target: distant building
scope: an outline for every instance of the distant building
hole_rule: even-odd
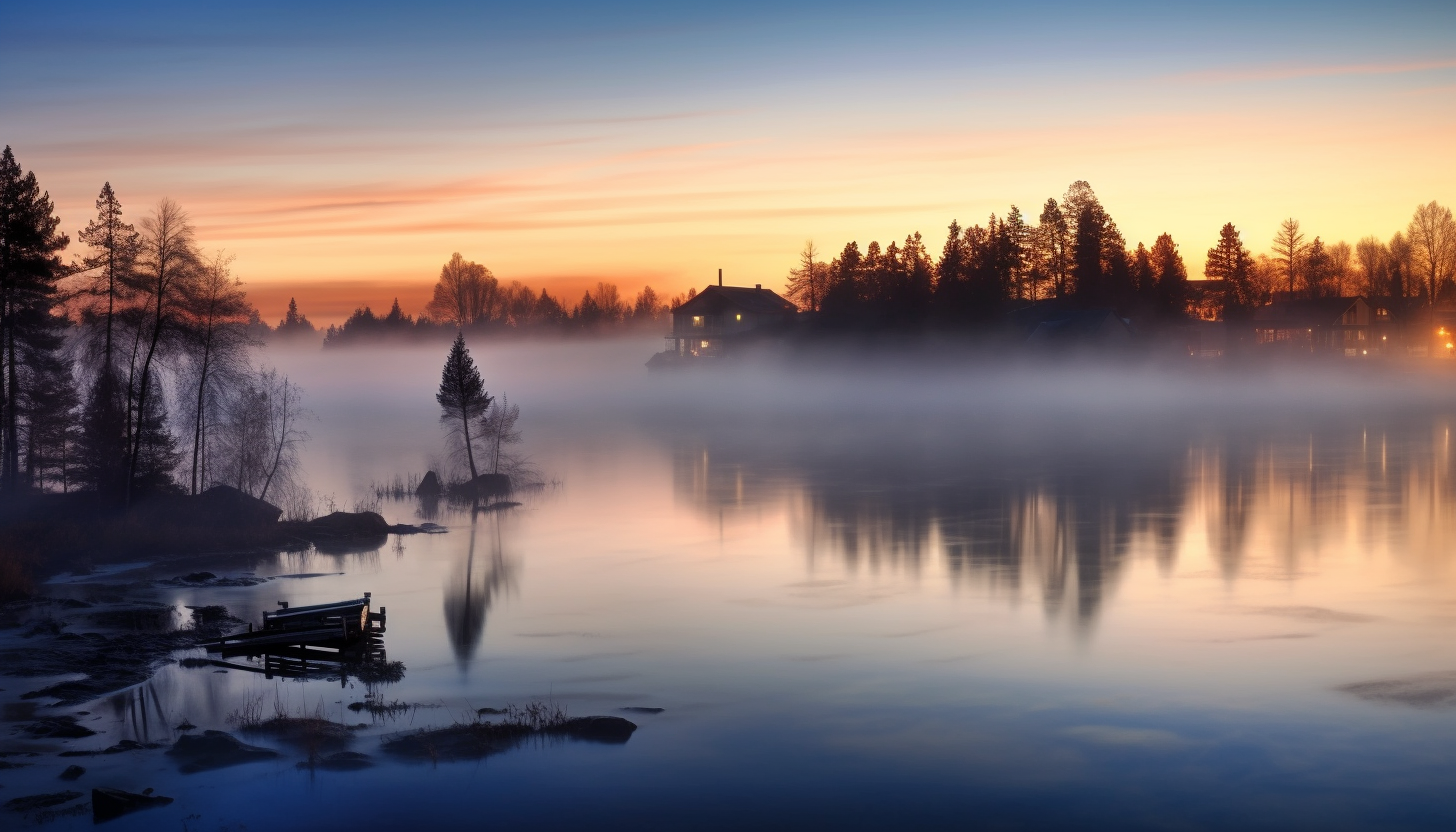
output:
[[[1392,353],[1396,351],[1397,332],[1390,308],[1378,300],[1374,304],[1363,297],[1278,300],[1254,311],[1253,320],[1256,343],[1263,346],[1287,349],[1291,351],[1331,354],[1358,357]]]
[[[666,360],[720,357],[746,338],[769,330],[780,329],[792,323],[798,312],[796,305],[758,284],[751,288],[711,285],[673,311],[673,330],[667,338],[666,351],[658,355]]]

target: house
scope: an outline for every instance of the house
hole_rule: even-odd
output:
[[[1255,311],[1253,321],[1256,344],[1293,351],[1342,355],[1349,357],[1377,355],[1394,351],[1394,321],[1389,307],[1380,303],[1373,304],[1362,297],[1277,300]]]
[[[667,340],[665,352],[660,354],[665,360],[720,357],[746,338],[785,327],[793,322],[798,311],[793,303],[757,284],[753,288],[724,286],[712,284],[673,311],[673,329]]]

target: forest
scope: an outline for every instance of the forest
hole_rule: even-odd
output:
[[[992,214],[984,225],[963,227],[953,220],[938,258],[933,255],[918,231],[884,247],[873,241],[862,251],[855,241],[826,261],[811,241],[787,276],[787,296],[826,326],[851,329],[944,327],[959,329],[996,320],[1009,310],[1044,300],[1081,308],[1110,308],[1144,326],[1191,318],[1237,320],[1273,300],[1363,295],[1388,299],[1397,310],[1456,301],[1456,226],[1450,210],[1434,202],[1418,207],[1406,229],[1387,241],[1369,235],[1353,245],[1310,237],[1295,218],[1284,221],[1271,242],[1271,254],[1253,255],[1232,222],[1222,226],[1218,243],[1206,253],[1202,280],[1192,280],[1177,242],[1167,233],[1131,248],[1087,181],[1076,181],[1059,202],[1048,197],[1034,223],[1013,204],[1002,218]]]

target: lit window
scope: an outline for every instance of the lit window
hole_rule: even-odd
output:
[[[692,325],[695,327],[703,327],[703,316],[692,316]]]
[[[742,315],[737,313],[735,317],[737,321],[741,321],[742,319]]]
[[[710,346],[710,342],[705,340],[701,342],[701,348],[705,349],[709,347]]]

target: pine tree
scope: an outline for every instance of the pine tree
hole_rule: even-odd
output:
[[[1204,274],[1211,279],[1219,279],[1225,281],[1222,314],[1226,319],[1252,309],[1259,300],[1255,280],[1253,260],[1242,244],[1239,233],[1231,222],[1221,228],[1219,243],[1208,251]]]
[[[442,409],[441,421],[449,426],[452,433],[458,435],[466,457],[473,482],[478,476],[470,430],[471,424],[482,417],[491,405],[492,399],[486,392],[482,379],[466,347],[462,331],[458,332],[443,369],[441,383],[436,398]]]
[[[82,267],[91,273],[90,293],[105,300],[104,308],[103,363],[110,366],[113,360],[113,330],[119,304],[128,292],[132,269],[138,252],[139,236],[132,225],[122,222],[122,207],[108,181],[103,187],[96,201],[97,215],[78,235],[80,241],[91,247],[93,254],[82,261]]]
[[[1190,297],[1186,267],[1170,234],[1164,233],[1157,238],[1151,251],[1150,258],[1156,285],[1156,295],[1160,312],[1165,316],[1180,317],[1186,315]]]
[[[79,483],[104,496],[119,499],[124,495],[127,472],[128,442],[126,436],[126,424],[124,392],[114,370],[103,365],[91,389],[83,411],[78,453]]]
[[[56,322],[53,316],[57,280],[64,274],[58,254],[70,243],[67,236],[58,232],[60,223],[48,194],[40,190],[33,172],[23,174],[9,145],[0,154],[0,359],[3,363],[3,391],[0,395],[0,443],[4,443],[0,461],[0,484],[8,491],[22,487],[20,460],[20,414],[24,393],[24,380],[20,365],[27,351],[55,349],[44,345],[53,335]]]

